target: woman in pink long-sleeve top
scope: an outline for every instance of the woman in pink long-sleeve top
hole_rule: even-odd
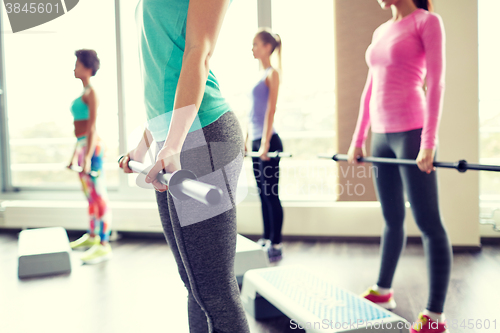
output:
[[[371,43],[366,52],[366,59],[369,69],[367,81],[362,95],[358,120],[348,155],[350,163],[357,163],[356,157],[365,155],[364,146],[369,126],[372,130],[371,152],[373,156],[416,160],[419,167],[376,164],[377,172],[374,182],[386,224],[382,237],[380,270],[377,283],[364,294],[366,298],[390,310],[396,307],[391,287],[396,267],[406,239],[404,227],[405,207],[404,188],[417,224],[421,232],[426,255],[430,289],[428,303],[411,332],[447,332],[443,310],[450,277],[452,255],[450,243],[439,213],[436,172],[433,165],[437,144],[437,132],[441,114],[444,89],[445,59],[445,34],[441,17],[433,12],[430,0],[377,0],[383,9],[392,8],[393,18],[375,29]],[[422,297],[427,295],[426,290],[421,290]],[[422,262],[421,270],[427,269]]]

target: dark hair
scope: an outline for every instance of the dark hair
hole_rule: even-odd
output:
[[[255,36],[260,38],[264,44],[271,44],[272,48],[271,51],[271,55],[277,48],[277,52],[279,64],[279,68],[281,69],[281,58],[282,44],[280,36],[278,34],[272,33],[270,29],[266,28],[261,28]]]
[[[94,76],[100,67],[100,61],[98,57],[96,52],[94,50],[86,49],[81,49],[74,52],[78,60],[87,68],[92,70],[92,76]]]
[[[413,0],[414,4],[419,8],[424,9],[428,11],[432,12],[433,10],[432,0]]]

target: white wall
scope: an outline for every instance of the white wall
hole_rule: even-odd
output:
[[[435,11],[442,16],[446,31],[446,51],[447,55],[446,86],[442,121],[440,126],[438,155],[440,160],[455,161],[462,159],[472,162],[479,162],[478,77],[478,22],[477,18],[478,10],[477,0],[437,0],[435,4]],[[479,236],[479,173],[470,171],[462,174],[452,171],[442,170],[439,175],[440,199],[442,213],[453,244],[468,245],[476,245],[480,243]]]

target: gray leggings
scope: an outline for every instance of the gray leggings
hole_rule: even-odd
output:
[[[225,202],[214,209],[205,207],[194,201],[179,202],[169,192],[155,193],[165,237],[174,255],[180,275],[188,292],[188,303],[189,325],[191,333],[213,333],[250,332],[241,302],[239,289],[234,272],[237,230],[236,225],[235,189],[241,171],[244,148],[244,141],[239,123],[233,112],[227,112],[215,122],[199,130],[189,133],[184,143],[180,157],[182,168],[190,170],[205,181],[221,187],[224,192]],[[163,142],[158,142],[158,150],[163,146]]]
[[[452,253],[446,230],[441,220],[438,203],[438,196],[436,172],[424,173],[414,166],[400,166],[384,164],[374,164],[378,173],[374,180],[378,196],[386,223],[382,239],[381,250],[381,266],[377,284],[384,288],[390,288],[399,258],[406,241],[404,222],[405,210],[404,187],[416,222],[422,233],[423,244],[426,255],[430,288],[427,309],[433,312],[442,313],[449,283],[452,260]],[[419,153],[422,128],[405,132],[384,134],[378,133],[372,133],[371,153],[375,157],[384,157],[415,160]]]

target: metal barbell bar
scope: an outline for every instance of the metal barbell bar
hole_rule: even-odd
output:
[[[276,152],[269,152],[267,153],[267,157],[272,158],[283,158],[292,157],[292,155],[291,153],[275,151]],[[254,157],[260,157],[260,153],[259,155],[258,152],[246,152],[245,156]]]
[[[465,172],[469,170],[491,171],[500,172],[500,166],[495,165],[473,164],[469,163],[465,160],[460,160],[456,162],[434,162],[433,164],[435,167],[456,169],[460,172]],[[375,157],[364,157],[356,159],[360,162],[376,163],[417,166],[416,160]],[[331,155],[321,154],[317,156],[320,158],[332,159],[335,161],[348,161],[348,155],[342,154],[337,154]]]
[[[167,185],[170,192],[174,197],[180,200],[194,199],[209,206],[220,204],[224,192],[216,186],[198,181],[196,176],[192,171],[181,169],[171,173],[160,172],[157,176],[158,181],[165,185]],[[145,165],[136,161],[130,160],[128,163],[129,168],[135,172],[147,175],[149,171]],[[119,163],[125,156],[121,156],[118,161]]]
[[[72,166],[67,169],[69,169],[76,172],[81,173],[83,172],[83,168],[79,166],[71,165]],[[92,170],[91,170],[89,174],[90,176],[94,177],[98,177],[100,173],[96,171]]]

